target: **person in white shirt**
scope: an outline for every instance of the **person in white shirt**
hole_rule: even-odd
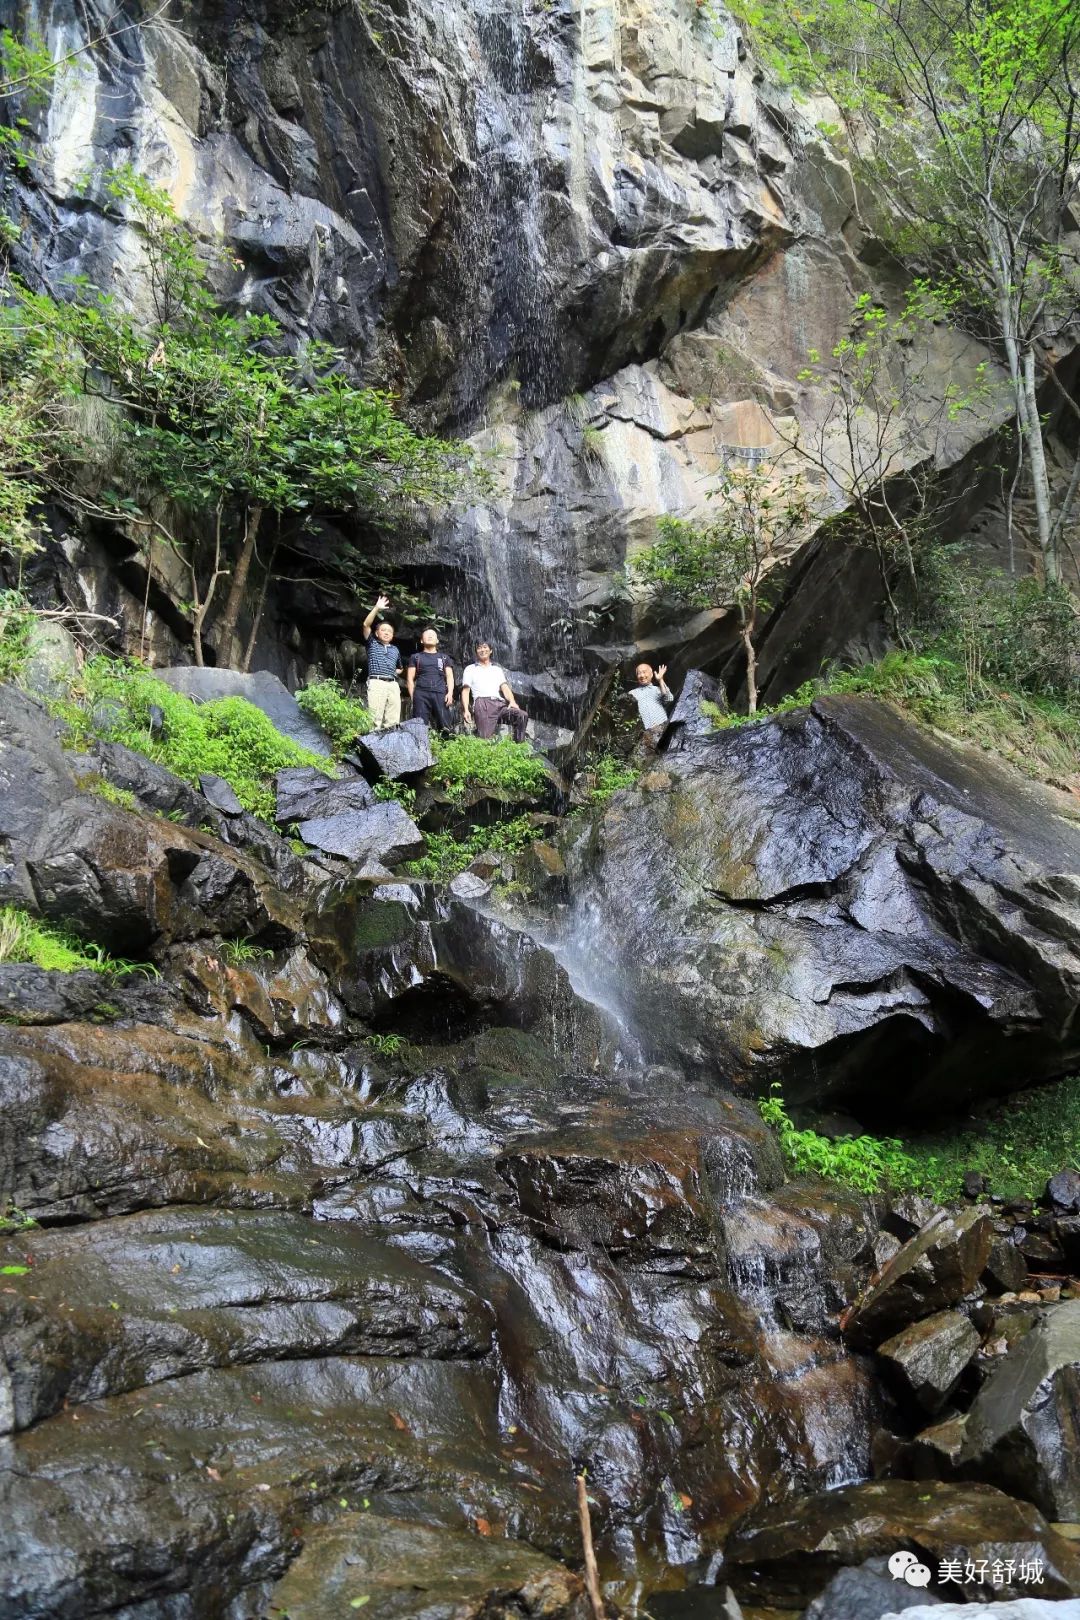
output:
[[[475,646],[475,661],[467,666],[462,676],[461,697],[463,716],[466,723],[474,716],[478,735],[483,738],[492,739],[501,721],[505,720],[510,725],[515,742],[524,742],[528,720],[527,712],[517,703],[504,670],[492,662],[492,650],[488,642],[482,641]]]
[[[630,695],[636,703],[645,732],[659,734],[659,729],[666,725],[668,720],[667,710],[674,703],[674,698],[665,681],[667,665],[660,665],[655,672],[656,684],[654,684],[654,669],[648,662],[642,662],[636,666],[635,676],[637,684]]]

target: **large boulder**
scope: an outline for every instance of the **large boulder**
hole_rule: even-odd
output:
[[[378,775],[392,780],[419,772],[432,766],[435,760],[431,747],[430,731],[425,721],[413,719],[387,730],[369,732],[360,739],[360,750],[366,764],[370,765]]]
[[[331,778],[315,767],[290,767],[279,771],[274,778],[276,796],[275,819],[282,825],[339,814],[344,811],[366,809],[375,802],[373,790],[368,782],[360,776],[343,779]]]
[[[1026,1596],[1030,1590],[1019,1572],[1037,1558],[1042,1565],[1041,1597],[1070,1598],[1080,1595],[1080,1554],[1070,1541],[1049,1525],[1037,1509],[986,1485],[964,1485],[888,1480],[845,1487],[752,1514],[726,1547],[724,1574],[742,1601],[788,1609],[815,1598],[839,1569],[907,1549],[932,1570],[934,1590],[976,1603],[992,1594],[1008,1599]],[[965,1574],[966,1566],[990,1568],[997,1561],[1010,1569],[995,1587],[975,1574]],[[959,1581],[936,1582],[941,1562],[958,1560]]]
[[[968,1318],[956,1311],[942,1311],[912,1324],[878,1346],[878,1354],[904,1391],[930,1413],[940,1410],[952,1394],[979,1347],[979,1333]]]
[[[529,1546],[486,1536],[395,1519],[354,1513],[343,1516],[306,1536],[302,1553],[273,1591],[271,1611],[300,1620],[333,1620],[355,1611],[358,1594],[372,1604],[372,1615],[394,1616],[396,1620],[432,1620],[436,1616],[474,1617],[518,1614],[545,1620],[585,1620],[589,1613],[581,1577]]]
[[[967,1417],[958,1465],[970,1477],[990,1479],[1033,1500],[1054,1520],[1080,1520],[1080,1452],[1077,1415],[1080,1410],[1080,1299],[1054,1305],[999,1363],[981,1389]]]
[[[360,865],[373,861],[389,867],[423,852],[423,835],[401,805],[396,800],[371,805],[365,809],[344,810],[300,822],[298,836],[311,847]]]
[[[845,1099],[864,1122],[1007,1089],[1065,1071],[1080,1058],[1080,1029],[1072,1014],[1080,987],[1080,827],[1073,803],[966,748],[939,738],[884,704],[863,698],[829,698],[780,718],[695,739],[667,759],[667,772],[618,797],[569,850],[577,897],[566,927],[571,947],[604,937],[606,950],[591,955],[598,990],[623,1004],[645,1043],[696,1072],[761,1083],[781,1073],[788,1099]]]
[[[993,1232],[990,1218],[982,1208],[974,1207],[953,1212],[941,1210],[889,1260],[868,1289],[845,1315],[842,1325],[850,1341],[861,1346],[871,1346],[901,1329],[961,1300],[975,1289],[988,1259]]]
[[[200,937],[211,934],[288,937],[299,927],[290,902],[261,867],[206,835],[114,805],[92,794],[69,797],[44,817],[26,848],[25,862],[35,906],[47,919],[74,926],[79,932],[116,953],[137,957],[167,939]]]

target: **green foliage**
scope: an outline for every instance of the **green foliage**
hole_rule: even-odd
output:
[[[34,628],[34,614],[28,601],[20,592],[12,590],[0,590],[0,682],[15,681],[22,674],[33,650]]]
[[[767,576],[810,522],[810,510],[800,479],[785,475],[781,480],[765,465],[725,471],[710,495],[715,504],[715,517],[705,525],[670,516],[661,520],[659,540],[633,559],[628,569],[632,580],[652,593],[694,609],[736,607],[746,657],[749,709],[752,714],[757,706],[755,635],[760,614],[767,606]]]
[[[154,314],[149,321],[133,315],[117,297],[76,278],[64,303],[15,285],[13,302],[0,319],[0,365],[9,393],[20,375],[47,379],[52,398],[76,400],[89,385],[119,407],[116,485],[96,492],[96,506],[146,526],[139,503],[158,493],[201,519],[202,553],[186,556],[192,587],[191,615],[198,651],[205,616],[221,578],[229,578],[229,593],[218,628],[228,655],[261,521],[268,514],[303,525],[316,510],[399,518],[416,504],[448,501],[464,486],[467,453],[449,442],[416,433],[396,413],[393,397],[381,390],[354,387],[342,372],[342,356],[320,342],[289,351],[278,323],[266,315],[224,315],[214,303],[193,234],[177,217],[168,196],[128,166],[104,176],[102,203],[130,221],[141,239]],[[71,431],[63,447],[69,471],[97,465],[99,446]],[[45,471],[27,454],[25,480],[32,494],[40,490]],[[3,397],[0,392],[0,475],[5,469]],[[21,523],[17,490],[11,529]]]
[[[21,166],[26,162],[24,144],[29,123],[24,113],[43,103],[57,70],[45,41],[38,34],[21,41],[9,28],[0,31],[0,156]]]
[[[405,1038],[393,1033],[371,1033],[366,1038],[366,1044],[380,1056],[391,1057],[398,1055],[407,1045]]]
[[[587,767],[595,780],[589,792],[588,804],[598,806],[606,804],[616,792],[634,786],[640,773],[639,768],[628,761],[612,754],[603,754]]]
[[[431,739],[435,762],[430,772],[431,780],[444,787],[452,797],[462,797],[468,787],[482,788],[511,797],[539,798],[548,786],[548,779],[543,760],[526,745],[516,743],[507,738],[489,740],[467,735],[445,738],[433,733]]]
[[[377,802],[399,802],[410,815],[414,811],[418,790],[397,780],[383,779],[374,786],[374,797]]]
[[[239,938],[224,941],[221,946],[221,954],[228,965],[235,967],[242,966],[256,960],[272,958],[274,954],[272,950],[257,945],[248,939]]]
[[[750,0],[741,10],[755,35],[755,49],[804,88],[830,95],[839,110],[864,212],[897,261],[932,285],[950,320],[979,340],[996,342],[1005,365],[1023,454],[1019,470],[1033,498],[1035,535],[1048,579],[1058,577],[1059,559],[1076,485],[1060,504],[1046,469],[1043,408],[1038,395],[1039,374],[1056,369],[1046,352],[1076,317],[1080,279],[1071,233],[1080,158],[1080,6],[1069,0],[809,0]]]
[[[200,704],[176,692],[139,665],[99,656],[86,662],[81,699],[54,706],[69,724],[76,742],[96,736],[133,748],[194,784],[203,772],[218,775],[230,784],[245,808],[271,822],[274,811],[273,775],[287,766],[315,766],[330,774],[330,761],[305,749],[277,731],[265,713],[243,699],[231,697]],[[153,734],[151,710],[159,709],[164,719],[160,734]]]
[[[9,1235],[13,1233],[34,1229],[38,1225],[37,1221],[13,1204],[8,1204],[4,1210],[0,1212],[0,1235]]]
[[[543,761],[528,746],[504,737],[489,740],[484,737],[441,737],[432,731],[431,747],[437,761],[431,769],[431,780],[446,788],[452,798],[459,799],[467,787],[485,787],[496,794],[537,800],[547,786],[547,772]]]
[[[297,704],[320,725],[331,740],[334,756],[338,758],[349,749],[358,736],[366,734],[372,728],[372,716],[361,701],[348,695],[336,680],[327,679],[315,683],[298,691],[296,697]]]
[[[87,791],[120,808],[135,811],[138,807],[138,802],[134,793],[130,790],[119,787],[100,775],[93,775],[79,784]]]
[[[816,1175],[869,1194],[887,1187],[899,1188],[911,1186],[916,1166],[899,1139],[866,1135],[829,1139],[812,1130],[799,1130],[787,1113],[778,1090],[774,1085],[773,1095],[758,1104],[762,1118],[777,1131],[786,1165],[796,1175]]]
[[[777,1130],[785,1161],[792,1173],[820,1176],[865,1193],[912,1190],[946,1203],[962,1196],[964,1173],[972,1170],[985,1176],[990,1190],[1000,1196],[1038,1198],[1050,1176],[1065,1167],[1080,1169],[1080,1076],[1003,1098],[963,1123],[905,1139],[865,1135],[831,1140],[812,1130],[799,1130],[790,1119],[777,1089],[758,1105],[764,1119]]]
[[[70,972],[85,970],[114,975],[122,975],[138,971],[157,977],[157,969],[148,963],[136,963],[112,957],[99,946],[81,939],[69,930],[34,918],[23,909],[4,905],[0,910],[0,962],[31,964],[47,970]]]
[[[488,852],[511,855],[519,853],[537,838],[537,831],[528,815],[523,815],[507,821],[487,826],[473,826],[465,837],[459,837],[450,832],[426,834],[426,854],[405,864],[403,871],[409,876],[439,881],[448,881],[466,868],[478,856]]]
[[[927,647],[963,665],[973,692],[988,685],[1009,687],[1019,692],[1065,700],[1080,699],[1080,618],[1072,593],[1059,583],[1044,583],[1031,576],[1015,578],[998,571],[987,572],[972,567],[959,547],[938,547],[927,553],[922,570],[920,637]]]

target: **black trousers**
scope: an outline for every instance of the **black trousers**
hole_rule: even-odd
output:
[[[412,718],[423,720],[430,726],[444,733],[450,728],[451,712],[445,704],[445,689],[436,692],[417,687],[414,691],[412,702]]]

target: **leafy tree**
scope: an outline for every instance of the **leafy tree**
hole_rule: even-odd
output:
[[[1047,465],[1046,423],[1038,395],[1040,378],[1047,378],[1062,403],[1080,419],[1080,407],[1058,368],[1080,308],[1080,273],[1075,212],[1080,186],[1080,11],[1075,0],[810,0],[751,1],[744,10],[765,50],[801,84],[827,91],[842,111],[866,210],[901,261],[930,279],[950,301],[950,318],[997,346],[1007,369],[1018,431],[1016,478],[1025,478],[1034,505],[1036,540],[1047,580],[1059,578],[1061,544],[1080,490],[1080,455],[1064,495],[1055,502]]]
[[[139,505],[162,494],[207,525],[207,544],[184,553],[191,581],[195,661],[202,663],[204,630],[221,581],[229,579],[227,596],[214,633],[219,662],[237,658],[237,625],[266,517],[301,522],[314,510],[387,514],[451,497],[461,487],[464,460],[454,444],[415,433],[396,413],[389,393],[352,385],[340,370],[341,357],[327,345],[313,343],[289,353],[276,321],[260,315],[228,316],[216,306],[191,232],[179,221],[167,196],[129,168],[108,176],[106,197],[136,227],[143,243],[151,310],[134,314],[119,299],[80,280],[67,304],[19,288],[17,322],[25,356],[63,382],[69,394],[97,393],[119,407],[123,492],[107,491],[101,503],[134,523],[147,523],[176,545],[160,516],[140,516]]]
[[[738,470],[728,469],[713,495],[717,510],[714,519],[703,526],[675,516],[661,520],[659,540],[633,560],[629,571],[634,582],[655,594],[695,609],[736,607],[746,664],[748,712],[754,715],[758,704],[756,635],[762,611],[767,607],[766,578],[810,522],[810,508],[800,480],[789,477],[778,485],[775,472],[763,464]]]

